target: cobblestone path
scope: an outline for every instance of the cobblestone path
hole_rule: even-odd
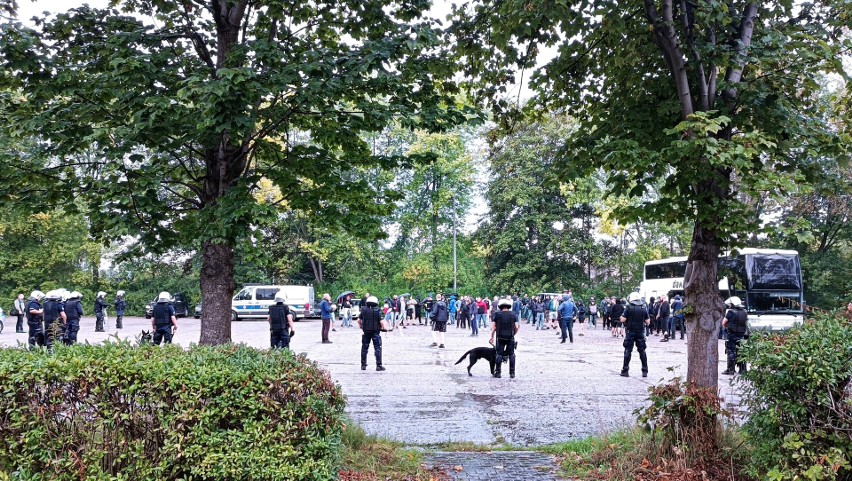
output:
[[[518,451],[504,452],[438,452],[425,455],[425,462],[428,468],[442,468],[454,481],[556,481],[564,478],[557,476],[558,467],[553,457],[547,454],[528,451]]]

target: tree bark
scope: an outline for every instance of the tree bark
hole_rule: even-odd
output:
[[[200,278],[203,306],[201,322],[200,345],[216,345],[231,342],[231,298],[236,287],[234,280],[234,252],[232,246],[206,241],[202,247],[202,264]]]
[[[718,236],[714,227],[703,225],[697,221],[694,228],[684,285],[685,301],[692,309],[685,316],[686,323],[688,360],[687,371],[687,381],[716,392],[718,385],[718,334],[724,309],[724,305],[718,294],[718,258],[721,249],[718,245]]]

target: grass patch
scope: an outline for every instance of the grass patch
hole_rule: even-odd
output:
[[[642,464],[642,447],[647,445],[650,439],[648,434],[638,430],[620,431],[607,434],[601,437],[593,437],[575,440],[541,447],[536,450],[559,457],[562,474],[570,478],[597,479],[634,479],[628,475],[631,466]],[[627,475],[623,478],[617,477],[623,474]]]
[[[338,477],[342,481],[383,481],[388,479],[403,481],[440,481],[450,479],[441,471],[426,469],[423,463],[423,456],[421,452],[405,448],[399,443],[367,434],[363,429],[352,422],[348,422],[342,435],[341,466]]]

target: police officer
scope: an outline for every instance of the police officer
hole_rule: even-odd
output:
[[[722,322],[722,326],[727,329],[728,335],[726,342],[727,360],[727,369],[721,374],[730,375],[735,375],[735,366],[739,368],[740,375],[748,371],[744,362],[738,363],[738,352],[740,341],[744,338],[747,331],[747,313],[739,297],[733,296],[726,300],[725,303],[729,308]]]
[[[53,348],[54,340],[59,339],[61,343],[64,332],[64,327],[66,320],[66,315],[64,311],[63,298],[61,289],[57,289],[48,292],[45,296],[45,300],[43,309],[44,329],[44,341],[46,346],[50,351]]]
[[[628,377],[629,364],[631,357],[634,344],[639,353],[642,366],[642,376],[647,377],[648,369],[646,349],[645,327],[650,324],[650,318],[647,309],[643,304],[641,297],[638,292],[632,292],[628,297],[628,305],[620,316],[620,322],[625,326],[626,332],[626,337],[623,343],[625,349],[623,366],[620,375],[624,377]]]
[[[167,344],[172,343],[173,335],[177,328],[175,311],[171,301],[171,295],[164,291],[159,293],[157,302],[154,306],[152,316],[152,327],[154,331],[153,340],[154,344],[159,345],[164,341]]]
[[[293,317],[291,312],[286,303],[286,296],[282,291],[278,291],[274,300],[276,304],[269,307],[269,314],[267,318],[270,325],[271,337],[271,348],[289,348],[290,339],[295,333],[293,327]]]
[[[496,350],[495,367],[494,377],[501,378],[501,365],[508,357],[510,372],[510,378],[515,378],[515,344],[514,337],[519,330],[519,322],[518,318],[511,310],[513,303],[512,299],[504,298],[499,300],[497,304],[500,310],[494,314],[492,321],[491,337],[489,343],[495,346]]]
[[[120,329],[123,328],[123,315],[126,308],[125,294],[126,294],[124,290],[120,290],[116,292],[116,296],[114,300],[114,305],[116,312],[116,329]]]
[[[372,341],[375,353],[377,372],[386,370],[382,363],[382,343],[380,333],[382,330],[381,322],[382,318],[378,305],[378,299],[374,296],[369,296],[359,314],[358,323],[363,332],[362,337],[361,362],[361,369],[366,371],[367,363],[367,358],[370,342]]]
[[[107,304],[105,300],[106,292],[100,291],[97,294],[96,299],[94,305],[94,312],[96,319],[96,326],[95,332],[105,332],[104,326],[104,322],[105,310],[107,308]]]
[[[82,301],[82,295],[79,291],[74,291],[69,294],[65,304],[66,326],[64,338],[64,343],[67,345],[71,345],[77,342],[77,338],[80,320],[83,315]]]
[[[31,349],[37,345],[41,347],[45,345],[43,318],[44,311],[41,302],[44,298],[45,294],[38,290],[33,290],[27,303],[26,313],[29,332],[28,335],[28,343]]]

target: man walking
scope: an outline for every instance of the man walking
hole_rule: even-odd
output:
[[[570,338],[570,343],[573,343],[573,331],[574,315],[576,311],[576,307],[572,301],[570,296],[566,294],[558,308],[558,316],[560,321],[559,323],[561,331],[561,343],[565,343],[567,335]]]
[[[445,348],[444,342],[447,324],[449,316],[449,311],[447,305],[444,303],[442,294],[437,294],[436,301],[430,314],[433,325],[432,335],[433,339],[432,347],[438,346],[440,348]],[[440,337],[440,343],[438,342]]]
[[[638,293],[634,292],[628,296],[629,303],[619,320],[626,326],[626,337],[623,343],[625,349],[623,365],[620,375],[624,377],[628,377],[629,365],[631,358],[634,345],[639,353],[642,366],[642,377],[647,377],[648,371],[646,348],[645,328],[650,322],[650,318],[647,310],[642,304],[641,296]]]
[[[19,294],[14,302],[14,308],[15,314],[17,318],[16,325],[16,333],[24,333],[23,324],[23,320],[26,313],[26,304],[23,294]]]

